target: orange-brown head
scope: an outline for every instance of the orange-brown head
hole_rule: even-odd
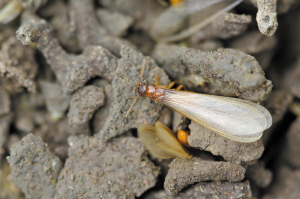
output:
[[[137,92],[138,92],[140,96],[145,96],[147,93],[148,88],[148,84],[144,82],[140,82],[142,83],[138,83],[137,86]]]

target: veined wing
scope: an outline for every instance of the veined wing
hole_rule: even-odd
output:
[[[224,13],[230,10],[236,6],[244,0],[185,0],[180,3],[174,5],[169,8],[159,16],[156,19],[153,24],[151,29],[150,34],[152,38],[160,42],[170,42],[179,41],[188,37],[195,33],[210,23],[214,20],[219,17]],[[199,20],[196,24],[189,24],[189,27],[186,27],[187,23],[187,18],[196,13]],[[184,30],[181,29],[184,28]]]
[[[253,142],[257,140],[262,136],[262,132],[271,126],[272,120],[270,113],[263,107],[254,103],[244,100],[234,98],[218,96],[171,90],[166,90],[165,88],[164,96],[161,100],[162,103],[190,119],[211,130],[227,138],[241,142]]]

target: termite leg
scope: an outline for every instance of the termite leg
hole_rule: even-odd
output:
[[[156,87],[160,86],[159,85],[159,78],[160,78],[158,74],[157,73],[155,80]]]
[[[179,86],[174,90],[179,91],[183,88],[186,92],[187,90],[184,85],[181,85]]]
[[[165,85],[164,88],[167,89],[171,89],[175,84],[175,83],[179,84],[182,83],[178,81],[174,81],[172,82],[168,85]],[[155,80],[156,87],[162,87],[164,86],[159,86],[159,78],[160,78],[158,74],[157,73]],[[186,91],[188,90],[182,85],[181,85],[179,86],[174,90],[180,91],[182,88]]]
[[[171,82],[169,85],[165,85],[165,89],[171,89],[174,85],[174,84],[178,82],[173,81],[175,82]]]
[[[182,83],[178,81],[174,81],[172,82],[168,85],[165,86],[165,89],[171,89],[174,85],[175,83],[179,84]],[[186,88],[182,85],[181,85],[174,90],[181,90],[179,89],[184,88],[186,91]]]

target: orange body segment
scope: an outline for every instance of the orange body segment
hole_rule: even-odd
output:
[[[184,0],[170,0],[170,4],[173,5],[174,5],[183,1]]]
[[[177,137],[180,143],[181,142],[183,144],[188,145],[188,140],[187,140],[189,135],[186,131],[180,130],[179,130],[177,134]]]

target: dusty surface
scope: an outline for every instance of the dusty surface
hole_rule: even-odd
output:
[[[275,32],[277,28],[278,25],[277,18],[276,6],[277,0],[257,0],[258,11],[257,14],[256,18],[260,32],[268,36],[272,36]]]
[[[107,140],[124,133],[131,128],[137,128],[141,124],[152,124],[159,118],[159,114],[162,108],[162,105],[155,103],[149,99],[143,97],[139,97],[128,116],[129,117],[124,117],[137,94],[136,90],[136,86],[140,81],[141,72],[142,70],[143,60],[146,60],[143,78],[150,85],[155,85],[154,81],[157,74],[159,74],[160,78],[159,83],[162,85],[167,85],[169,81],[168,77],[162,69],[158,67],[154,61],[150,57],[146,57],[130,48],[123,45],[121,52],[122,58],[118,60],[118,66],[115,77],[112,82],[115,100],[110,109],[110,112],[102,129],[97,135],[103,140]]]
[[[34,42],[36,46],[43,54],[46,60],[51,67],[63,87],[64,93],[71,93],[84,85],[91,77],[102,76],[110,80],[113,78],[115,70],[117,66],[117,59],[110,51],[100,46],[89,46],[84,49],[82,55],[75,56],[64,51],[59,44],[57,39],[53,37],[53,29],[46,21],[28,13],[24,13],[23,16],[24,20],[23,24],[19,29],[17,33],[17,37],[25,46],[33,42]]]
[[[171,13],[170,18],[165,17],[169,7],[164,7],[156,0],[68,0],[18,0],[24,8],[6,24],[0,24],[0,177],[0,198],[30,198],[143,198],[298,198],[299,194],[299,128],[299,114],[292,105],[299,104],[300,95],[299,84],[300,24],[299,0],[252,0],[244,1],[227,13],[219,16],[213,22],[186,39],[173,43],[160,43],[153,39],[154,22],[164,21],[168,26],[164,25],[155,30],[166,35],[174,34],[168,28],[179,27],[181,32],[202,20],[197,13],[184,22],[185,12]],[[140,82],[143,60],[146,64],[142,79],[150,85],[155,85],[155,79],[158,73],[160,86],[175,81],[182,81],[175,84],[174,88],[182,84],[190,91],[235,97],[259,103],[268,109],[272,116],[273,125],[263,133],[262,140],[252,143],[240,143],[229,140],[209,131],[170,109],[145,97],[139,97],[128,116],[124,118],[137,94],[136,85]],[[158,120],[166,124],[176,134],[178,130],[185,130],[190,134],[188,138],[190,145],[184,148],[195,157],[192,161],[172,160],[162,160],[153,158],[137,138],[137,128],[142,124],[153,124]],[[195,1],[191,0],[188,9],[197,9]],[[0,16],[3,7],[9,0],[2,0],[0,4]],[[164,189],[164,182],[166,190],[177,196],[169,196]],[[53,170],[52,161],[59,162]],[[209,7],[202,10],[213,13]],[[7,156],[12,165],[8,167]],[[60,170],[59,185],[56,184]]]
[[[263,106],[268,109],[272,117],[272,126],[264,132],[262,139],[263,139],[264,144],[267,144],[272,138],[273,132],[280,126],[280,122],[284,116],[288,111],[289,105],[293,102],[293,98],[292,94],[288,91],[284,89],[279,89],[281,90],[274,90],[267,99],[267,100],[262,103]]]
[[[0,68],[1,80],[4,84],[7,90],[14,93],[22,91],[22,87],[26,87],[28,91],[32,92],[36,92],[36,84],[34,80],[35,76],[37,72],[37,64],[34,60],[34,49],[29,47],[23,46],[17,41],[15,37],[11,37],[1,46],[0,55]]]
[[[271,81],[266,79],[262,70],[255,58],[236,50],[230,49],[220,49],[214,52],[204,52],[189,48],[174,45],[158,44],[154,50],[153,55],[154,59],[161,65],[172,78],[179,80],[180,75],[184,74],[193,73],[201,76],[209,82],[209,83],[205,90],[206,91],[213,94],[219,94],[227,96],[233,96],[252,101],[263,101],[270,94],[272,87]]]
[[[69,148],[67,141],[68,136],[73,135],[76,133],[68,124],[68,120],[69,119],[65,118],[64,119],[54,122],[52,120],[48,121],[44,121],[40,127],[41,128],[36,128],[34,131],[34,135],[39,136],[43,139],[44,143],[45,141],[49,147],[54,153],[56,155],[61,159],[64,160],[67,158],[68,154],[68,146]]]
[[[130,46],[130,47],[134,48],[134,45],[127,41],[114,36],[108,33],[107,30],[102,27],[97,21],[96,15],[94,11],[93,2],[92,0],[83,1],[79,0],[70,0],[70,19],[74,24],[76,28],[76,37],[80,46],[83,50],[87,45],[100,45],[109,50],[116,55],[120,55],[120,50],[122,45]]]
[[[198,124],[192,121],[189,126],[191,133],[188,138],[188,142],[190,146],[201,149],[202,150],[209,151],[213,154],[222,156],[226,161],[230,161],[239,164],[252,164],[254,160],[256,160],[260,158],[264,150],[264,147],[261,139],[257,141],[250,143],[244,143],[238,142],[225,138]]]
[[[289,199],[296,199],[299,197],[300,193],[299,187],[300,171],[298,170],[292,170],[288,167],[284,167],[280,169],[279,174],[275,183],[264,197],[261,198],[266,199],[278,199],[282,198]]]
[[[133,23],[133,18],[130,16],[122,14],[118,12],[111,12],[110,10],[106,9],[98,9],[97,12],[97,16],[99,20],[100,24],[106,28],[108,32],[116,36],[121,36],[125,34],[128,29]]]
[[[299,158],[300,150],[299,146],[300,138],[300,119],[298,116],[298,119],[293,122],[287,134],[286,147],[285,152],[284,150],[284,155],[290,165],[294,168],[300,169],[300,156]]]
[[[247,166],[246,177],[247,177],[255,183],[258,187],[265,188],[271,183],[273,175],[271,171],[265,168],[265,164],[264,166],[262,162],[259,162],[255,163],[255,164],[248,167]]]
[[[298,98],[300,98],[300,87],[298,86],[300,83],[300,63],[298,62],[288,70],[287,71],[283,78],[283,83],[285,87],[286,88],[295,96]]]
[[[247,27],[251,21],[251,16],[249,15],[239,15],[230,13],[226,13],[224,14],[209,25],[204,28],[193,35],[191,37],[191,42],[198,42],[202,40],[212,39],[217,38],[226,39],[242,34],[247,28]]]
[[[249,181],[243,182],[231,182],[223,181],[225,182],[218,181],[212,182],[205,182],[197,183],[185,189],[185,191],[180,193],[176,196],[172,196],[168,195],[166,191],[163,191],[153,192],[150,194],[146,195],[145,199],[159,199],[163,198],[168,199],[190,199],[209,198],[213,198],[226,199],[231,198],[246,199],[251,198],[252,195],[250,187]]]
[[[102,88],[100,88],[92,85],[90,86],[86,86],[80,89],[74,93],[71,99],[70,104],[70,108],[68,113],[68,117],[70,126],[72,126],[76,134],[90,134],[89,123],[95,111],[104,104],[105,100],[105,96]]]
[[[60,175],[56,189],[57,191],[56,198],[120,198],[124,197],[129,198],[135,198],[135,196],[139,196],[145,191],[155,185],[157,176],[159,172],[159,168],[154,165],[146,156],[144,147],[141,142],[135,138],[127,137],[121,137],[105,143],[97,138],[81,137],[70,137],[68,140],[70,146],[69,153],[69,157],[66,162],[65,166]]]
[[[258,31],[250,31],[245,34],[235,39],[230,43],[228,47],[240,50],[245,53],[253,55],[256,58],[263,70],[266,70],[270,65],[272,58],[273,57],[275,52],[275,48],[278,43],[278,40],[276,36],[267,36],[263,35]]]
[[[96,82],[95,85],[98,86],[102,86],[104,87],[105,99],[105,104],[96,111],[92,120],[92,125],[93,133],[97,133],[102,129],[109,114],[110,108],[114,101],[114,94],[112,86],[107,82],[105,80],[105,85],[98,85]]]
[[[263,35],[258,31],[251,31],[253,32],[249,32],[240,37],[236,39],[231,43],[230,42],[230,47],[236,49],[243,51],[244,53],[251,54],[255,54],[263,52],[269,50],[273,49],[276,45],[277,44],[277,40],[275,36],[270,37]]]
[[[50,82],[48,81],[40,81],[39,83],[46,105],[47,109],[50,113],[53,119],[57,119],[62,118],[69,106],[71,97],[63,92],[62,88],[59,84]]]
[[[13,145],[11,149],[11,154],[8,159],[9,164],[11,165],[12,173],[12,179],[15,184],[20,188],[27,198],[53,198],[55,193],[55,188],[58,176],[61,169],[63,165],[59,158],[55,156],[41,139],[40,137],[30,134],[25,137],[19,142]]]
[[[213,180],[214,181],[224,180],[233,181],[240,181],[244,179],[245,172],[245,168],[239,165],[233,163],[225,162],[204,161],[199,158],[195,158],[187,159],[176,158],[169,164],[170,168],[165,180],[164,185],[166,192],[170,195],[174,195],[176,194],[185,187],[192,183],[204,181],[209,181]]]

